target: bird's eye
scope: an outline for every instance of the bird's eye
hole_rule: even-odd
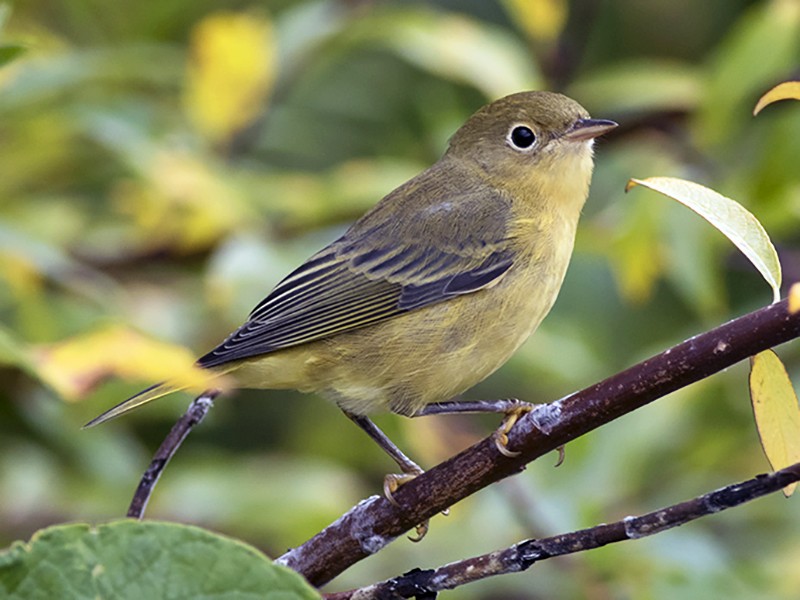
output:
[[[528,127],[523,125],[518,125],[513,127],[509,134],[509,139],[511,143],[515,148],[523,150],[530,148],[536,142],[536,136],[532,130]]]

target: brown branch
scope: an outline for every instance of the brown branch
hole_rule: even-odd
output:
[[[394,495],[399,508],[376,496],[366,499],[321,532],[300,546],[284,554],[278,561],[301,573],[314,585],[322,585],[356,562],[376,552],[401,534],[478,490],[522,470],[527,463],[594,429],[672,392],[711,375],[759,352],[800,336],[800,314],[789,314],[785,300],[736,319],[708,332],[699,335],[590,387],[547,405],[540,405],[516,424],[509,434],[509,448],[519,452],[519,456],[511,459],[501,455],[490,438],[481,441],[401,487]]]
[[[203,420],[213,404],[213,399],[220,393],[216,391],[208,391],[194,399],[184,414],[176,423],[158,449],[143,475],[131,501],[127,514],[131,518],[142,519],[151,494],[163,471],[183,441],[192,429]]]
[[[360,589],[324,595],[325,600],[390,600],[429,596],[433,599],[438,591],[452,589],[471,582],[493,576],[524,571],[537,562],[553,557],[571,554],[601,547],[608,544],[645,537],[742,504],[777,491],[792,483],[800,481],[800,462],[779,471],[725,487],[687,501],[636,517],[627,517],[617,522],[541,539],[529,539],[502,550],[451,563],[436,569],[423,570],[415,569],[401,576]]]

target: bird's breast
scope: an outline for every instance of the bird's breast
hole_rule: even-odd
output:
[[[321,393],[349,412],[363,414],[389,410],[410,416],[429,403],[447,400],[480,382],[504,364],[537,327],[552,307],[562,283],[571,251],[574,232],[567,231],[567,241],[564,245],[564,233],[551,228],[554,237],[540,236],[534,242],[520,243],[511,268],[492,286],[411,311],[376,324],[263,356],[243,367],[240,374],[248,387],[290,387]]]

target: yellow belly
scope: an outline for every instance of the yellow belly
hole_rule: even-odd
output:
[[[320,393],[347,411],[360,414],[389,410],[410,416],[427,404],[449,399],[483,380],[502,365],[538,326],[554,302],[566,269],[566,260],[549,262],[550,270],[546,273],[536,272],[534,267],[512,269],[493,287],[435,304],[380,323],[318,341],[279,351],[243,362],[233,375],[242,387],[267,388],[292,388]]]

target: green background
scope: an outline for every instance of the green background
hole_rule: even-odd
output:
[[[439,2],[142,0],[135,2],[29,0],[6,5],[0,88],[0,548],[56,522],[100,522],[121,516],[149,458],[190,398],[176,395],[98,429],[80,430],[85,421],[151,382],[109,377],[78,401],[65,401],[40,381],[35,357],[42,348],[109,324],[128,325],[156,339],[184,345],[199,356],[222,339],[285,273],[340,232],[387,191],[439,158],[451,133],[479,106],[505,93],[531,88],[560,90],[582,102],[595,117],[618,120],[619,131],[598,143],[595,177],[562,295],[544,325],[502,370],[464,396],[470,398],[518,397],[533,402],[549,402],[771,300],[770,289],[731,244],[692,212],[642,188],[623,194],[627,178],[666,175],[695,180],[741,202],[760,219],[778,247],[787,284],[800,279],[800,103],[777,103],[753,120],[751,107],[770,86],[800,75],[800,1],[634,0],[536,2],[566,15],[564,26],[530,27],[511,2],[443,0]],[[329,589],[343,589],[500,548],[527,537],[550,535],[646,512],[767,470],[749,408],[746,366],[741,365],[677,393],[568,445],[565,464],[554,470],[555,455],[530,466],[525,473],[475,495],[432,523],[432,531],[420,545],[401,540],[339,577]],[[391,464],[337,409],[318,398],[290,392],[242,392],[220,399],[206,422],[191,434],[162,479],[147,512],[152,518],[196,524],[236,536],[274,556],[306,539],[365,496],[376,493]],[[538,565],[527,573],[481,582],[442,596],[464,598],[795,598],[800,585],[800,513],[796,500],[776,495],[664,534]],[[223,139],[211,139],[186,108],[187,72],[198,24],[217,11],[232,11],[272,24],[275,76],[247,123]],[[492,431],[497,419],[473,417],[408,419],[386,415],[376,421],[423,466],[433,465]],[[797,343],[778,349],[795,381],[798,367]]]

